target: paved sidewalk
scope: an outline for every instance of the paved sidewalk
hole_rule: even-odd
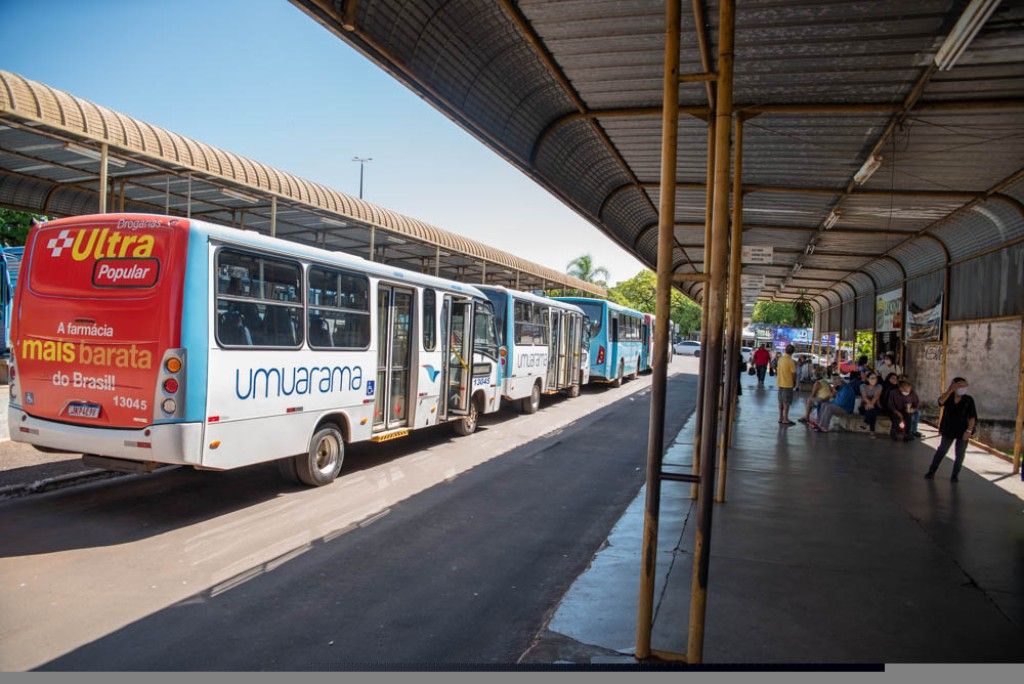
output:
[[[852,432],[815,433],[802,426],[778,427],[776,392],[744,385],[735,446],[730,455],[727,503],[715,505],[704,662],[1019,662],[1024,660],[1024,484],[1008,462],[971,447],[959,483],[950,483],[951,459],[944,463],[934,481],[923,479],[937,440],[934,430],[924,425],[925,441],[905,444]],[[644,495],[643,489],[613,530],[603,548],[565,596],[524,662],[633,662]],[[681,652],[686,648],[695,512],[687,484],[666,482],[662,490],[653,648]],[[691,419],[668,452],[666,460],[689,472],[692,437]]]

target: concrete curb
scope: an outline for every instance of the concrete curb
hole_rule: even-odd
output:
[[[0,500],[8,499],[55,490],[95,481],[130,475],[135,473],[127,473],[94,469],[64,474],[27,483],[21,483],[0,487]]]

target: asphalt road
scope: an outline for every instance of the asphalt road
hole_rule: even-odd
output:
[[[454,441],[443,427],[388,444],[358,446],[347,457],[344,476],[330,487],[310,491],[281,484],[272,465],[216,474],[181,470],[49,493],[0,505],[0,587],[0,669],[103,670],[320,670],[365,664],[512,663],[520,657],[574,578],[583,571],[643,481],[650,379],[642,377],[617,389],[591,388],[576,400],[546,399],[542,410],[531,417],[505,413],[486,421],[478,434]],[[692,410],[696,381],[694,362],[677,358],[671,370],[666,436],[671,440]]]

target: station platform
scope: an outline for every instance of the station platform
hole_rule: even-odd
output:
[[[729,460],[727,503],[714,505],[704,663],[817,663],[1018,662],[1024,659],[1024,485],[1005,460],[971,447],[958,483],[949,482],[953,461],[948,457],[934,480],[923,480],[937,441],[936,430],[922,425],[923,439],[907,444],[858,432],[817,433],[801,425],[782,427],[777,424],[777,394],[773,386],[760,390],[744,377],[735,441]],[[575,581],[523,662],[602,663],[633,662],[644,496],[642,489],[585,572]],[[665,482],[662,489],[653,649],[679,652],[686,650],[696,508],[687,483]],[[667,452],[666,462],[690,471],[693,416]],[[800,417],[807,392],[800,392],[791,412]]]

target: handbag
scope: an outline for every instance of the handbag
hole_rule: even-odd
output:
[[[752,376],[756,374],[756,367],[754,366],[750,366],[747,372],[749,374],[748,375]]]

